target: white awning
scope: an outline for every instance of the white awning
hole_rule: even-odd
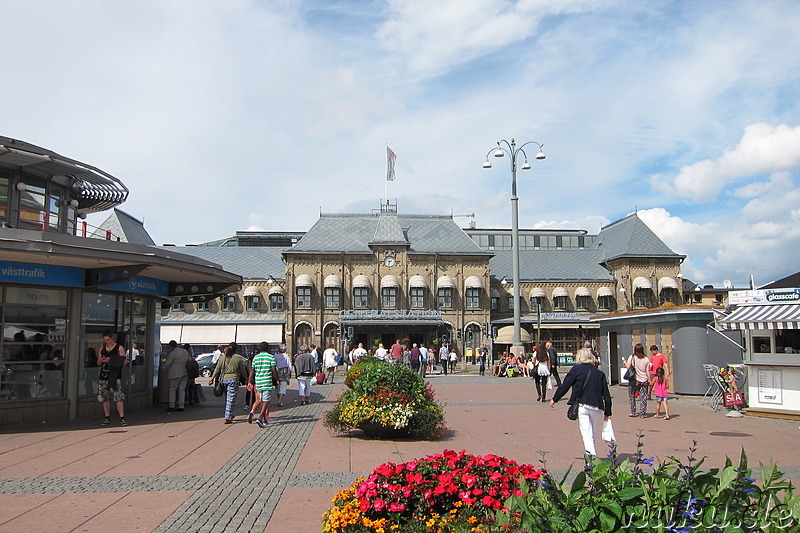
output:
[[[306,274],[302,274],[296,277],[295,284],[296,287],[314,287],[313,280],[310,275]]]
[[[381,280],[381,288],[394,287],[400,288],[400,284],[398,279],[395,275],[389,274],[384,276]]]
[[[512,344],[513,340],[514,326],[504,326],[506,327],[499,328],[497,337],[492,341],[496,344]],[[530,333],[521,327],[520,332],[521,342],[529,344],[533,342],[533,338]]]
[[[553,297],[562,297],[569,296],[569,295],[568,291],[564,288],[562,287],[558,287],[553,290]]]
[[[371,283],[368,277],[362,274],[355,277],[352,283],[353,288],[371,288]]]
[[[659,292],[664,289],[668,288],[673,289],[679,289],[679,284],[674,278],[670,277],[663,277],[658,280],[658,288]]]
[[[260,296],[260,292],[258,288],[254,286],[249,286],[244,290],[243,295],[244,297],[253,296]]]
[[[236,337],[236,342],[242,344],[257,344],[263,341],[274,344],[278,344],[282,342],[282,325],[278,324],[241,324],[237,326]]]
[[[340,288],[342,285],[342,281],[336,274],[332,274],[327,276],[324,280],[324,288]]]
[[[759,330],[782,329],[800,329],[800,304],[773,304],[769,305],[756,305],[739,307],[721,321],[723,328],[733,330]]]
[[[493,288],[491,292],[491,297],[496,298],[494,297],[499,298],[501,297],[501,293],[495,288]]]
[[[483,284],[481,278],[473,275],[466,278],[465,283],[465,289],[483,289]]]
[[[213,345],[226,344],[236,340],[236,325],[184,325],[182,326],[169,326],[169,328],[181,328],[180,335],[170,335],[171,332],[163,325],[161,329],[161,343],[167,343],[171,340],[174,340],[180,344],[186,343],[195,344],[209,344]]]
[[[609,296],[613,297],[614,296],[614,292],[612,288],[606,287],[600,287],[597,292],[597,298]]]
[[[546,293],[543,289],[539,287],[536,287],[531,289],[530,294],[530,298],[546,298]]]
[[[419,275],[415,275],[410,278],[409,283],[409,288],[429,288],[426,280],[423,276]]]
[[[162,344],[166,344],[173,340],[180,343],[182,329],[182,325],[161,325],[160,332],[160,338]]]
[[[437,289],[446,288],[455,288],[455,285],[451,277],[446,275],[441,277],[437,281]]]
[[[575,292],[576,298],[577,296],[586,297],[591,297],[591,291],[586,287],[578,287]]]
[[[276,286],[271,287],[269,291],[268,290],[268,295],[279,294],[285,294],[285,293],[284,289],[280,286],[276,285]]]
[[[633,286],[634,290],[639,289],[652,289],[652,285],[651,281],[647,278],[643,277],[636,277],[633,282]]]

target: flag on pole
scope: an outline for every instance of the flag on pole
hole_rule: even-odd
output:
[[[386,181],[395,181],[395,167],[396,155],[387,145],[387,170]]]

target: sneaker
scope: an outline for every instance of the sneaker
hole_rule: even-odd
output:
[[[233,423],[232,419],[225,419],[224,422],[224,424],[231,424]]]
[[[120,421],[120,426],[127,426],[127,423],[125,419],[123,418],[121,418]]]
[[[255,419],[256,423],[258,424],[260,428],[265,428],[266,426],[266,422],[262,421],[260,418],[256,418],[258,419]]]
[[[248,414],[248,418],[247,420],[248,424],[252,424],[254,415],[253,411]]]
[[[104,426],[110,425],[111,422],[110,417],[106,417],[102,423],[100,424]]]

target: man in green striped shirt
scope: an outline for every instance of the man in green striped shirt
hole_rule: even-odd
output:
[[[269,420],[269,414],[271,403],[271,395],[273,387],[273,371],[276,367],[276,362],[273,355],[268,352],[269,346],[266,342],[261,342],[259,346],[260,352],[254,357],[250,368],[248,384],[248,390],[255,390],[255,400],[248,417],[248,423],[252,423],[256,411],[260,406],[260,413],[258,418],[256,418],[256,423],[263,429]]]

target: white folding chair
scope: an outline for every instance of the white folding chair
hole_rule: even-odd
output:
[[[707,390],[703,396],[701,403],[705,403],[710,393],[713,399],[714,393],[719,389],[717,382],[719,374],[719,368],[717,365],[707,364],[703,364],[703,367],[708,384]]]

